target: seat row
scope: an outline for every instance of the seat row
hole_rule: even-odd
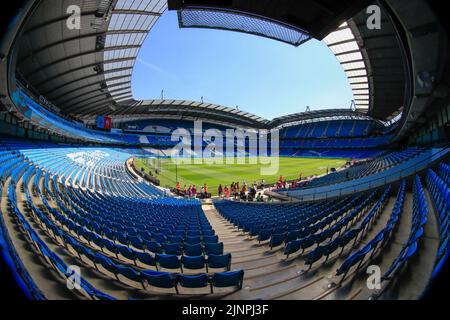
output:
[[[354,252],[349,256],[345,260],[336,271],[336,276],[341,276],[340,283],[343,282],[351,271],[358,272],[364,263],[368,263],[374,259],[376,255],[380,253],[381,251],[387,244],[391,238],[398,224],[403,210],[405,194],[406,182],[403,180],[400,184],[395,204],[390,217],[384,228],[380,231],[364,246],[360,249]]]
[[[84,246],[62,230],[34,205],[27,188],[24,188],[29,204],[33,212],[47,232],[54,237],[57,242],[61,245],[61,241],[70,252],[70,249],[77,249],[81,252],[77,252],[79,258],[86,263],[86,255],[92,256],[95,268],[99,270],[99,266],[109,266],[109,271],[115,270],[115,277],[123,280],[122,275],[127,280],[135,280],[136,273],[142,278],[144,273],[139,269],[134,268],[128,265],[118,263],[102,254],[94,251]],[[204,263],[206,268],[224,267],[225,269],[229,270],[231,262],[231,255],[225,256],[208,256],[207,260],[203,257],[183,257],[181,261],[178,256],[162,255],[157,255],[154,259],[160,266],[164,265],[172,268],[176,260],[188,266],[199,269],[201,264]],[[178,280],[173,283],[173,287],[178,283],[182,285],[184,279],[182,275],[178,276],[164,273],[157,273],[160,271],[149,272],[152,270],[144,270],[146,273],[145,283],[151,283],[148,277],[157,279],[169,276]],[[231,278],[236,279],[236,273],[225,272],[215,277],[209,278],[212,286],[223,286],[224,281],[229,283]],[[28,166],[24,178],[25,186],[29,182],[35,168]],[[15,204],[15,183],[11,183],[10,188],[10,201]]]
[[[403,269],[410,259],[414,256],[418,249],[419,242],[423,235],[424,231],[424,227],[428,220],[427,216],[428,214],[428,205],[425,194],[420,177],[415,175],[413,190],[414,188],[413,213],[410,231],[408,239],[404,244],[400,252],[394,260],[388,270],[383,274],[382,279],[384,281],[389,281],[395,278]]]
[[[432,169],[429,169],[427,173],[427,186],[434,203],[435,210],[437,214],[439,226],[440,245],[437,254],[437,261],[433,273],[433,279],[437,276],[443,267],[450,254],[450,187],[449,183],[450,173],[450,166],[442,162],[439,167],[439,175],[435,173]]]
[[[331,254],[341,248],[340,256],[348,244],[354,240],[351,249],[355,246],[364,238],[368,231],[378,218],[383,211],[389,199],[392,187],[388,186],[380,198],[358,226],[345,232],[343,235],[339,235],[327,243],[322,245],[320,245],[308,254],[305,259],[305,264],[312,268],[313,264],[325,257],[325,262],[327,262]]]
[[[350,229],[354,224],[358,220],[365,215],[375,200],[378,190],[371,192],[362,202],[357,203],[355,207],[351,208],[347,212],[336,217],[335,222],[332,226],[317,233],[312,233],[302,238],[287,243],[284,249],[284,253],[287,260],[292,254],[302,250],[301,255],[309,248],[317,244],[318,246],[323,242],[334,238],[336,235],[340,237],[340,241],[338,244],[342,247],[346,245],[355,238],[359,231],[355,229]]]

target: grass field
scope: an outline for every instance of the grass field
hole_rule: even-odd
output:
[[[220,184],[229,186],[233,182],[237,182],[251,184],[256,181],[258,182],[264,179],[267,184],[276,183],[281,175],[288,180],[293,180],[298,179],[301,173],[303,177],[322,174],[326,172],[327,168],[338,168],[346,163],[346,159],[301,158],[300,158],[279,157],[279,169],[277,173],[269,176],[261,176],[261,167],[268,167],[268,165],[254,164],[249,164],[248,158],[246,164],[217,164],[213,165],[205,164],[181,164],[175,165],[171,159],[136,159],[135,164],[137,169],[144,168],[145,172],[151,171],[161,182],[161,187],[167,187],[174,188],[178,179],[182,186],[196,185],[199,191],[202,185],[206,183],[213,196],[217,194],[217,189]],[[155,175],[155,169],[157,165],[160,169],[160,174]]]

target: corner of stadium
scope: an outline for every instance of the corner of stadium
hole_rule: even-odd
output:
[[[413,300],[442,298],[437,290],[444,290],[450,243],[450,71],[448,26],[442,2],[429,0],[322,1],[94,0],[17,0],[3,12],[0,39],[0,258],[5,279],[0,290],[26,300],[150,300],[180,302],[192,318],[201,315],[193,302],[304,300]],[[141,47],[162,15],[169,11],[177,12],[179,28],[200,28],[243,33],[299,48],[310,40],[321,40],[336,57],[347,77],[354,98],[351,108],[310,110],[287,114],[277,105],[283,115],[270,119],[235,108],[203,101],[161,99],[135,100],[132,91],[132,75]],[[234,306],[235,316],[251,316],[248,310]],[[259,317],[268,310],[254,308],[250,310]]]

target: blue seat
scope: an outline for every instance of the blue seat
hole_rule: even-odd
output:
[[[117,241],[124,245],[128,245],[129,243],[129,241],[127,235],[121,232],[116,232],[115,236],[116,240]]]
[[[185,244],[184,247],[184,254],[187,256],[199,256],[203,254],[203,251],[202,246],[198,243],[199,244],[188,245],[190,244]]]
[[[181,262],[177,255],[157,254],[156,253],[156,258],[155,256],[156,261],[160,267],[167,269],[173,270],[174,269],[180,269],[182,273],[183,271]]]
[[[249,232],[250,236],[258,236],[261,231],[263,227],[263,225],[252,225]]]
[[[142,240],[148,241],[152,241],[153,237],[151,232],[147,231],[141,231],[140,230],[139,235]]]
[[[133,249],[132,251],[129,247],[118,245],[118,254],[122,255],[124,257],[129,260],[134,261],[135,261],[136,258]]]
[[[223,243],[205,243],[205,251],[206,255],[214,254],[217,255],[222,255],[223,253],[224,247]]]
[[[95,253],[91,250],[88,248],[82,245],[78,245],[77,247],[76,245],[76,250],[81,259],[84,260],[80,257],[84,256],[91,260],[91,261],[95,261]]]
[[[146,230],[152,234],[157,234],[159,231],[158,227],[154,226],[149,226],[145,229],[148,229]]]
[[[285,254],[287,259],[289,258],[289,254],[290,255],[297,252],[301,249],[302,240],[298,239],[300,240],[295,240],[288,243],[287,244],[285,248],[284,253]]]
[[[103,248],[103,241],[104,239],[96,235],[94,235],[93,239],[92,237],[92,242],[101,249]]]
[[[302,239],[301,243],[301,247],[304,251],[305,250],[311,247],[316,244],[317,240],[318,240],[318,236],[314,234],[306,238]]]
[[[201,231],[197,230],[188,230],[187,232],[187,236],[190,237],[200,237],[202,235]]]
[[[104,236],[110,239],[111,240],[115,240],[115,234],[113,230],[112,231],[112,226],[111,228],[109,227],[104,227],[103,230],[103,236]]]
[[[230,270],[231,266],[231,261],[232,257],[230,253],[223,255],[216,255],[212,254],[208,255],[208,257],[207,264],[208,268],[219,269],[225,268],[228,272]]]
[[[343,240],[339,237],[322,247],[322,255],[326,257],[326,261],[327,261],[330,255],[334,252],[340,247],[341,247],[342,241]]]
[[[144,285],[142,284],[141,277],[140,273],[135,270],[131,268],[122,266],[118,266],[116,270],[116,273],[120,281],[124,282],[125,281],[121,280],[121,276],[124,277],[129,280],[133,281],[137,283],[145,289]]]
[[[175,277],[179,285],[186,288],[201,288],[208,287],[209,285],[209,280],[208,275],[204,274],[194,275],[185,275],[179,274]]]
[[[149,251],[153,253],[162,253],[163,251],[163,250],[160,244],[154,241],[148,241],[144,240],[144,246],[147,251]]]
[[[154,266],[158,265],[156,263],[155,257],[145,252],[135,252],[136,258],[138,261],[146,265],[150,266]]]
[[[289,231],[286,237],[285,242],[288,243],[292,241],[294,241],[298,239],[300,235],[300,231],[298,230],[291,230],[293,231]]]
[[[171,236],[178,236],[184,239],[185,235],[186,237],[186,232],[183,228],[183,230],[175,230],[174,234]]]
[[[192,270],[197,270],[205,268],[206,263],[205,258],[205,257],[201,255],[199,256],[184,256],[181,258],[181,262],[182,262],[184,268]]]
[[[129,241],[130,245],[137,249],[144,250],[144,246],[142,240],[137,236],[129,236]]]
[[[244,275],[244,271],[242,270],[238,270],[236,271],[232,271],[219,273],[215,273],[212,278],[211,281],[211,291],[213,294],[213,287],[223,288],[228,287],[237,287],[239,290],[242,289]]]
[[[217,235],[212,235],[210,236],[204,236],[203,238],[203,242],[206,243],[218,243],[219,241],[219,239]]]
[[[324,247],[320,246],[319,246],[308,254],[305,258],[305,264],[308,265],[309,265],[309,269],[311,269],[312,265],[323,257]]]
[[[282,245],[284,242],[286,237],[286,233],[281,233],[283,234],[272,234],[272,235],[269,242],[270,248],[271,250],[275,247]]]
[[[273,231],[272,233],[275,234],[283,234],[287,232],[287,228],[285,227],[276,227]]]
[[[155,241],[162,244],[162,243],[166,243],[167,241],[167,236],[163,234],[159,233],[158,234],[154,234],[153,237]]]
[[[146,270],[141,272],[141,276],[142,278],[148,285],[159,288],[168,289],[174,288],[177,294],[179,293],[178,290],[176,281],[175,277],[171,274],[166,272],[159,272],[150,270]]]
[[[99,268],[99,266],[102,266],[104,269],[113,274],[117,277],[116,273],[117,267],[115,263],[113,261],[108,258],[104,257],[103,255],[97,254],[94,260],[97,270],[101,270]]]
[[[358,270],[364,260],[364,258],[368,252],[370,252],[371,248],[368,244],[363,250],[358,251],[354,253],[346,259],[342,265],[337,269],[336,274],[338,276],[343,274],[343,276],[339,282],[343,282],[346,276],[350,270],[353,266],[358,264],[357,268]]]
[[[272,229],[264,229],[259,232],[257,239],[259,242],[260,244],[260,242],[269,240],[272,234]]]
[[[166,243],[163,247],[165,253],[171,255],[178,255],[178,256],[182,255],[182,247],[180,243]]]
[[[186,244],[191,244],[191,245],[200,243],[201,241],[201,237],[199,236],[187,236],[184,242]]]
[[[116,244],[109,240],[105,239],[103,241],[103,248],[107,249],[107,250],[116,255],[117,255],[118,249],[116,245]]]
[[[185,240],[184,239],[182,236],[174,235],[169,235],[167,238],[170,243],[181,243]]]
[[[211,237],[215,236],[215,231],[213,230],[203,230],[203,237]]]
[[[172,229],[166,228],[160,228],[159,231],[160,233],[165,235],[168,236],[173,234],[173,233]]]

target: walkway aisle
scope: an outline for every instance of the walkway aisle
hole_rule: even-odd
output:
[[[220,215],[211,203],[204,203],[203,209],[210,223],[219,237],[219,241],[224,242],[224,252],[232,254],[232,270],[239,269],[245,269],[244,289],[227,297],[229,299],[262,299],[266,300],[271,299],[281,299],[285,296],[294,292],[302,291],[300,299],[312,299],[322,293],[329,282],[323,274],[312,274],[304,277],[300,275],[301,271],[306,269],[302,258],[285,261],[283,253],[283,247],[275,248],[271,251],[267,243],[259,245],[257,240],[249,238],[222,217]]]

